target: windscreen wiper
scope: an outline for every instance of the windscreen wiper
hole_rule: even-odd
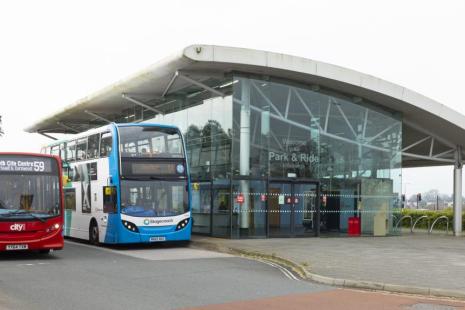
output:
[[[39,220],[43,223],[47,221],[43,218],[35,215],[30,211],[24,210],[17,210],[7,213],[1,215],[5,216],[20,215],[24,214],[27,215],[28,215],[34,218]]]

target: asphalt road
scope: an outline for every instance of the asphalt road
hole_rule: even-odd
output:
[[[67,241],[65,249],[46,256],[33,253],[14,253],[0,254],[0,309],[126,309],[203,309],[249,309],[253,310],[294,309],[426,309],[448,310],[453,309],[465,309],[465,303],[451,301],[331,288],[309,282],[297,280],[284,271],[263,263],[224,254],[189,248],[184,246],[162,245],[115,248],[100,248],[81,243]]]
[[[160,245],[153,247],[137,247],[116,249],[98,248],[84,244],[67,242],[64,250],[55,252],[48,256],[31,253],[10,253],[0,255],[0,307],[11,309],[172,309],[213,304],[321,290],[328,289],[319,285],[291,279],[279,270],[266,264],[218,253],[183,247],[175,247]]]

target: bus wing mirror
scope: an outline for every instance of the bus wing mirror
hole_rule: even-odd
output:
[[[62,168],[64,176],[65,185],[69,182],[71,181],[71,168],[68,162],[64,161],[62,161]]]

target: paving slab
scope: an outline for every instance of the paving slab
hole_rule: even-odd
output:
[[[225,247],[263,253],[269,255],[274,255],[294,261],[307,269],[311,273],[332,278],[353,280],[361,282],[365,281],[409,287],[422,287],[440,290],[453,290],[459,292],[465,292],[465,237],[460,237],[420,234],[411,234],[403,236],[383,237],[374,237],[290,238],[250,239],[232,240],[198,236],[194,236],[194,243],[210,243]]]

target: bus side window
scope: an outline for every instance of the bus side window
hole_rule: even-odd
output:
[[[58,145],[53,146],[51,147],[51,151],[50,154],[52,155],[59,156],[60,150],[60,146]]]
[[[60,156],[62,160],[66,160],[66,143],[61,143],[60,146]]]
[[[89,136],[88,141],[87,155],[87,159],[91,159],[98,158],[98,150],[99,146],[100,134],[96,134]]]
[[[76,157],[76,141],[71,141],[67,143],[67,153],[66,151],[67,158],[66,156],[67,161],[71,162],[75,161]]]
[[[111,152],[112,148],[112,138],[111,133],[107,132],[105,132],[101,134],[100,151],[100,157],[108,157]]]
[[[77,139],[76,150],[76,160],[84,160],[86,159],[87,147],[87,138]]]

